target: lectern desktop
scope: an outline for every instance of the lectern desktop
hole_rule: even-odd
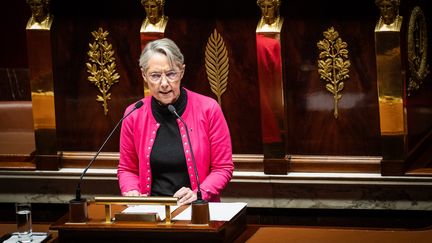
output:
[[[202,243],[215,242],[233,242],[246,228],[246,204],[237,210],[229,221],[216,220],[212,220],[218,212],[210,207],[210,223],[205,225],[191,224],[190,219],[184,219],[176,220],[176,216],[182,213],[174,211],[171,216],[172,220],[168,224],[164,221],[119,221],[113,220],[107,223],[105,206],[91,201],[88,208],[88,220],[84,223],[71,223],[69,220],[69,214],[65,215],[50,227],[50,229],[58,231],[58,242],[62,243],[67,242],[152,242],[173,242],[177,241],[186,242],[198,242]],[[122,212],[128,207],[124,205],[112,205],[110,209],[112,216]],[[180,210],[187,210],[187,208],[183,208]]]

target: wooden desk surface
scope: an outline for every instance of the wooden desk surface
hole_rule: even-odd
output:
[[[432,243],[432,226],[424,229],[402,229],[364,228],[321,227],[317,226],[311,227],[299,226],[247,225],[246,230],[233,241],[233,243],[259,243],[263,242],[278,243],[308,243],[312,242],[327,243],[399,243]],[[146,231],[151,234],[153,233],[149,231],[150,225],[146,228],[145,223],[136,223],[136,225],[132,224],[128,224],[112,229],[107,225],[98,227],[105,228],[114,239],[118,239],[117,232],[109,232],[111,230],[116,231],[123,229],[129,229],[128,234],[133,233],[129,230]],[[33,231],[38,232],[47,232],[51,233],[52,237],[48,242],[53,243],[58,241],[58,234],[56,224],[44,223],[35,223],[33,226]],[[104,212],[103,207],[92,208],[90,216],[96,221],[94,227],[104,219]],[[0,237],[16,231],[16,225],[13,223],[0,223]],[[203,239],[197,231],[203,231],[201,227],[193,228],[187,230],[192,238],[199,240]],[[185,230],[184,225],[175,226],[175,224],[170,226],[161,226],[158,231],[166,231],[168,227],[170,231]],[[80,225],[71,225],[67,226],[63,225],[63,229],[70,229],[83,227]],[[214,227],[207,227],[207,232],[214,231]]]
[[[84,223],[73,223],[69,222],[69,215],[66,215],[50,226],[51,230],[57,231],[58,241],[62,243],[77,242],[83,243],[88,242],[94,243],[97,242],[134,242],[138,241],[143,242],[173,242],[179,239],[183,242],[202,242],[211,243],[231,242],[246,229],[246,206],[242,209],[229,221],[212,221],[207,225],[195,225],[191,224],[190,220],[179,220],[173,221],[170,225],[163,222],[138,222],[134,221],[126,222],[119,221],[105,222],[105,209],[104,205],[90,203],[88,210],[88,220]],[[111,210],[111,217],[115,212],[120,212],[125,208],[118,205],[112,205]]]
[[[328,243],[409,243],[428,243],[432,242],[432,229],[407,230],[395,229],[361,229],[345,228],[323,227],[307,227],[285,226],[274,226],[248,225],[247,228],[233,243],[260,243],[264,242],[275,243]],[[57,232],[49,230],[50,224],[33,224],[34,231],[43,232],[48,232],[52,233],[52,238],[49,242],[54,243],[57,239]],[[16,231],[16,224],[0,224],[0,236]]]
[[[69,216],[66,215],[50,226],[50,230],[72,230],[77,229],[90,230],[98,228],[99,229],[119,229],[117,230],[127,229],[132,231],[136,230],[140,231],[147,230],[173,230],[195,232],[215,232],[225,228],[226,222],[222,221],[212,221],[207,225],[192,225],[189,220],[181,220],[173,221],[171,225],[164,222],[118,222],[114,221],[111,223],[105,223],[105,210],[104,205],[91,203],[88,207],[88,221],[85,223],[69,223]],[[125,209],[126,207],[122,205],[111,205],[112,218],[116,212],[117,213]],[[246,215],[246,207],[241,211],[241,215]],[[173,217],[177,214],[173,213]]]
[[[244,242],[251,243],[260,243],[264,242],[275,243],[345,243],[426,243],[432,243],[432,228],[417,230],[387,229],[371,229],[349,228],[313,227],[278,226],[270,226],[248,225],[247,230],[237,239],[236,243]]]

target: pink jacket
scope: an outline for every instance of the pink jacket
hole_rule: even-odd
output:
[[[220,193],[231,179],[234,168],[232,157],[232,151],[231,140],[228,127],[220,106],[214,99],[186,90],[188,99],[186,108],[182,116],[189,129],[189,133],[197,166],[203,199],[210,201],[220,201]],[[135,111],[122,122],[120,141],[120,159],[118,167],[118,176],[121,193],[132,190],[137,190],[144,194],[150,195],[151,191],[152,176],[149,158],[153,144],[159,125],[153,116],[151,110],[151,97],[147,97],[143,99],[144,105],[139,109]],[[192,189],[196,191],[197,185],[193,164],[185,128],[178,118],[177,121],[182,139],[190,181]],[[134,105],[131,105],[126,109],[125,114],[131,110]]]

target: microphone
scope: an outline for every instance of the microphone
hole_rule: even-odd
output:
[[[197,200],[195,200],[192,204],[192,224],[208,224],[209,222],[209,208],[208,203],[207,201],[202,199],[202,194],[201,190],[199,177],[197,167],[189,134],[189,130],[186,123],[178,114],[175,107],[172,104],[168,105],[168,110],[178,118],[182,123],[185,127],[190,150],[194,167],[195,176],[197,181]]]
[[[75,196],[75,199],[70,200],[70,222],[85,222],[87,218],[87,207],[86,200],[81,197],[81,183],[85,174],[100,153],[103,148],[108,141],[116,130],[120,123],[133,112],[138,109],[143,105],[143,100],[136,102],[133,109],[123,116],[112,130],[103,143],[95,155],[83,171],[77,184]]]

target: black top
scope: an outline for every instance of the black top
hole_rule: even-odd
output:
[[[152,181],[151,196],[173,196],[174,193],[182,187],[190,187],[190,180],[188,174],[186,160],[184,153],[180,132],[176,120],[176,116],[169,111],[166,105],[159,104],[157,100],[152,97],[152,113],[158,123],[160,124],[150,156],[150,162],[153,180]],[[181,87],[181,92],[177,101],[172,104],[176,109],[178,114],[181,116],[185,110],[187,102],[187,95],[185,90]]]

